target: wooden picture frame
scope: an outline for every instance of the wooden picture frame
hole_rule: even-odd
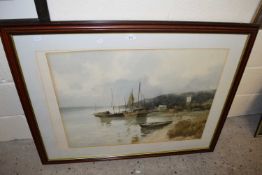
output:
[[[97,21],[86,23],[59,23],[7,26],[1,27],[1,36],[11,70],[25,114],[40,157],[43,164],[49,164],[79,162],[122,159],[172,155],[177,154],[182,154],[206,152],[213,151],[217,142],[243,73],[255,40],[258,29],[258,25],[216,23],[164,22],[158,22],[154,21],[148,22],[124,22],[126,21],[110,22]],[[226,59],[231,60],[237,59],[234,67],[224,68],[232,71],[227,74],[223,71],[220,76],[231,77],[227,84],[227,91],[218,90],[212,99],[222,99],[220,103],[221,109],[216,112],[212,101],[210,108],[214,109],[213,114],[216,121],[214,127],[210,127],[212,132],[206,146],[202,148],[192,147],[183,149],[183,146],[175,150],[166,149],[165,151],[143,151],[152,143],[134,144],[129,144],[126,148],[131,150],[134,145],[138,147],[143,147],[144,150],[136,152],[136,150],[131,153],[112,155],[103,144],[105,155],[96,156],[89,156],[85,154],[70,157],[66,156],[59,157],[59,149],[63,151],[72,148],[61,148],[57,147],[54,152],[55,156],[52,157],[52,149],[47,148],[50,140],[43,131],[53,126],[42,125],[41,119],[38,115],[42,108],[36,105],[35,100],[38,100],[36,88],[34,93],[29,84],[28,76],[33,75],[30,71],[34,69],[34,66],[28,69],[25,67],[25,57],[22,55],[28,51],[24,52],[25,46],[30,49],[31,46],[40,44],[38,49],[31,49],[32,54],[37,56],[38,52],[48,51],[52,55],[53,51],[59,53],[64,50],[71,50],[67,48],[51,50],[51,52],[40,45],[45,46],[53,42],[52,37],[61,36],[58,43],[55,43],[56,47],[59,42],[70,41],[77,45],[74,39],[77,35],[88,40],[91,35],[96,37],[93,43],[101,44],[109,38],[102,38],[109,35],[112,37],[109,43],[113,44],[119,42],[118,39],[125,38],[126,45],[123,48],[131,50],[139,46],[127,44],[131,41],[135,40],[138,44],[143,43],[149,44],[144,47],[148,49],[155,49],[161,46],[163,48],[179,48],[179,44],[176,46],[168,45],[182,36],[181,42],[185,41],[184,48],[209,48],[208,47],[226,48],[225,41],[231,42],[241,41],[239,46],[232,46],[232,49],[236,55]],[[40,71],[40,75],[33,84],[42,87],[43,93],[45,93],[43,89],[47,88],[44,78],[47,73],[41,67],[37,75]],[[165,143],[179,143],[176,141],[158,142],[152,144],[154,149],[165,145]],[[158,36],[165,45],[151,46],[150,43],[156,43]],[[92,45],[84,51],[84,55],[89,54],[88,50],[92,50]],[[74,51],[83,50],[82,46],[77,49],[70,49]],[[190,43],[199,43],[194,46],[186,46]],[[220,45],[216,46],[220,37],[222,37]],[[69,40],[63,40],[68,36],[73,37]],[[212,122],[210,118],[210,122],[203,129],[207,128]],[[50,120],[42,116],[43,121]],[[122,47],[120,43],[115,48]],[[35,56],[33,56],[29,59],[35,60]],[[194,97],[189,96],[189,102]],[[160,106],[161,110],[166,105]],[[28,35],[32,38],[27,40]],[[28,45],[31,41],[35,43]],[[70,57],[75,57],[73,53]],[[210,117],[208,112],[208,117],[207,122]],[[105,46],[108,50],[109,45]],[[41,42],[47,41],[47,44]],[[29,61],[30,64],[35,61]],[[213,41],[209,44],[210,39]],[[115,37],[117,41],[113,41]],[[221,82],[218,85],[220,88]]]

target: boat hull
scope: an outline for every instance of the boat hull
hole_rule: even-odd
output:
[[[148,123],[140,124],[140,127],[143,128],[147,129],[158,128],[163,127],[172,123],[172,121],[167,121],[165,122],[156,122]]]
[[[123,117],[124,115],[122,112],[118,113],[111,113],[108,111],[104,111],[106,112],[102,112],[94,113],[95,118],[96,117]]]

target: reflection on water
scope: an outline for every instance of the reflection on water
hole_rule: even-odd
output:
[[[104,146],[137,143],[141,143],[141,140],[149,135],[154,132],[158,132],[164,129],[166,126],[151,129],[145,128],[141,128],[140,124],[146,123],[157,122],[173,121],[175,123],[181,120],[181,118],[185,119],[193,116],[180,116],[174,113],[160,113],[156,112],[150,113],[145,117],[96,117],[93,115],[96,111],[90,108],[63,108],[60,109],[64,126],[68,141],[68,146],[73,147]],[[99,111],[105,111],[109,109],[99,109]]]

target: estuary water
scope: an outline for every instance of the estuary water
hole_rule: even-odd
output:
[[[161,132],[164,128],[159,128],[156,130],[147,130],[141,128],[139,124],[143,123],[158,122],[169,121],[173,121],[172,125],[173,124],[183,119],[192,118],[192,116],[188,115],[181,116],[174,113],[151,113],[144,117],[101,117],[95,117],[93,114],[96,112],[110,110],[106,108],[99,108],[99,110],[94,110],[94,108],[61,108],[60,110],[64,127],[67,137],[69,147],[74,148],[84,147],[101,146],[121,145],[138,143],[142,143],[142,140],[154,132]],[[161,140],[161,138],[156,138],[156,140]],[[158,137],[166,137],[165,135],[161,136]]]

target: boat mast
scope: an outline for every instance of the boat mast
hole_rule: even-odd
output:
[[[126,112],[127,108],[126,98],[124,97],[125,110]]]
[[[114,112],[115,114],[114,103],[113,91],[111,87],[111,106],[113,110],[113,114]]]
[[[132,90],[129,96],[127,106],[128,104],[128,108],[131,109],[132,112],[134,106],[134,102],[133,89]]]
[[[141,83],[140,81],[139,83],[138,94],[138,103],[137,101],[138,105],[139,108],[140,105],[140,101],[139,103],[140,98],[139,97],[140,97]]]

